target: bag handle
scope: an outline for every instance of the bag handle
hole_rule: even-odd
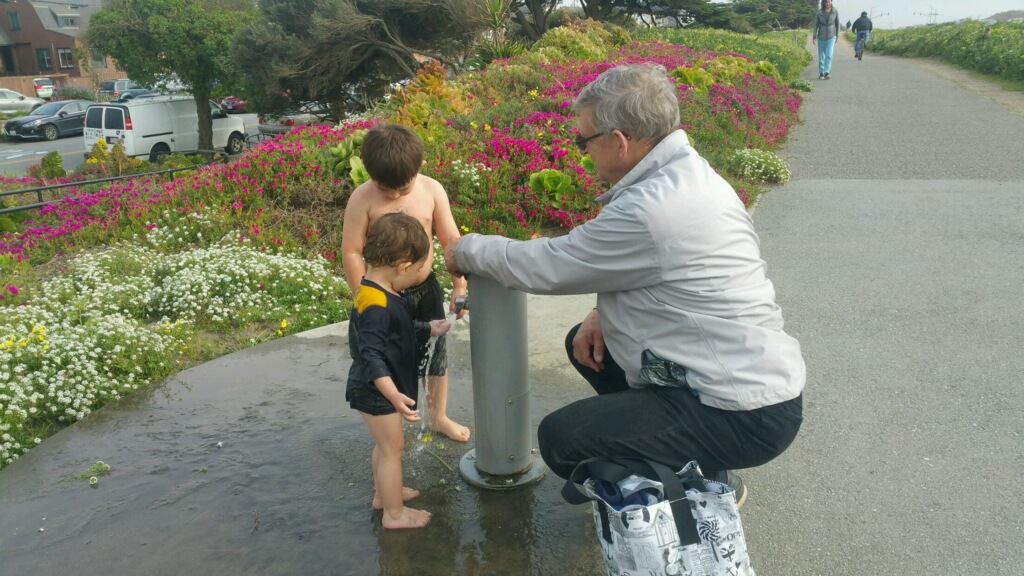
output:
[[[588,479],[601,480],[615,483],[633,474],[651,479],[657,479],[663,486],[665,498],[670,504],[681,545],[685,546],[700,543],[700,539],[689,503],[685,496],[682,480],[669,468],[663,464],[645,459],[619,458],[590,458],[579,463],[570,475],[562,489],[562,497],[571,504],[581,504],[591,500],[582,487],[583,482]],[[598,500],[602,521],[602,534],[607,542],[611,542],[610,530],[607,524],[607,512],[605,503]]]

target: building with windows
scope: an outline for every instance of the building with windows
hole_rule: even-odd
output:
[[[6,85],[5,78],[20,77],[50,77],[57,86],[74,85],[92,88],[94,83],[104,80],[123,77],[123,72],[118,71],[111,60],[102,54],[91,54],[84,66],[78,57],[85,52],[79,41],[86,29],[90,17],[102,8],[107,0],[0,0],[0,85]]]

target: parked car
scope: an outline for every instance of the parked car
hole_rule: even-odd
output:
[[[38,107],[29,115],[15,118],[7,122],[4,128],[4,134],[9,137],[32,138],[41,138],[51,141],[63,136],[83,134],[83,123],[86,109],[95,102],[87,100],[69,100],[50,102]]]
[[[120,98],[122,93],[127,90],[132,89],[142,88],[139,84],[127,79],[120,79],[100,82],[97,94],[99,99],[107,99],[116,100]]]
[[[6,89],[0,89],[0,113],[6,113],[29,112],[46,103],[46,101],[39,98],[25,96],[15,91]]]
[[[271,115],[261,116],[257,127],[260,134],[275,135],[288,132],[296,127],[315,125],[333,125],[334,123],[330,117],[330,113],[318,103],[303,103],[295,110],[288,111],[280,115]]]
[[[102,138],[111,146],[121,140],[127,155],[132,156],[148,154],[151,161],[155,162],[163,155],[173,152],[186,152],[196,150],[199,144],[198,117],[194,98],[185,96],[143,96],[124,102],[110,102],[92,105],[87,108],[84,133],[84,143],[86,150],[90,150],[95,143]],[[215,102],[210,101],[214,148],[225,149],[230,154],[237,154],[245,148],[245,126],[241,118],[228,116]]]
[[[183,83],[177,74],[172,73],[168,75],[160,76],[157,79],[156,86],[160,87],[163,92],[173,94],[178,94],[189,91],[189,87]]]
[[[158,93],[154,88],[139,87],[137,88],[131,88],[121,91],[117,100],[123,101],[127,101],[137,97],[149,95],[158,94]]]
[[[34,78],[33,83],[36,97],[48,100],[52,97],[53,91],[53,84],[52,80],[46,77]]]
[[[230,113],[242,113],[246,112],[248,102],[235,96],[227,96],[221,102],[221,108]]]

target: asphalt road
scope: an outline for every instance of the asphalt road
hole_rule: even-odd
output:
[[[804,123],[795,129],[780,155],[789,162],[794,180],[764,196],[753,217],[789,331],[799,339],[808,365],[804,428],[794,445],[778,460],[744,475],[753,491],[743,514],[755,567],[761,575],[1020,575],[1024,566],[1024,489],[1019,479],[1024,470],[1024,354],[1020,351],[1024,318],[1024,117],[938,76],[914,60],[868,54],[858,63],[846,43],[837,47],[831,81],[817,81],[800,112]],[[804,72],[807,79],[817,78],[816,61]]]
[[[84,146],[82,135],[65,137],[49,142],[41,139],[35,140],[25,140],[17,138],[0,137],[0,174],[15,177],[24,176],[29,165],[39,164],[44,156],[54,150],[60,153],[64,161],[63,165],[66,171],[71,171],[78,167],[84,160],[84,155],[87,151]],[[245,123],[247,134],[251,135],[257,133],[258,117],[254,114],[239,114]]]

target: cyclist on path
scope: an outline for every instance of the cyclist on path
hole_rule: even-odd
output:
[[[856,34],[855,53],[858,59],[862,59],[864,46],[868,41],[869,36],[873,26],[867,12],[862,12],[860,17],[852,24],[852,31]]]

